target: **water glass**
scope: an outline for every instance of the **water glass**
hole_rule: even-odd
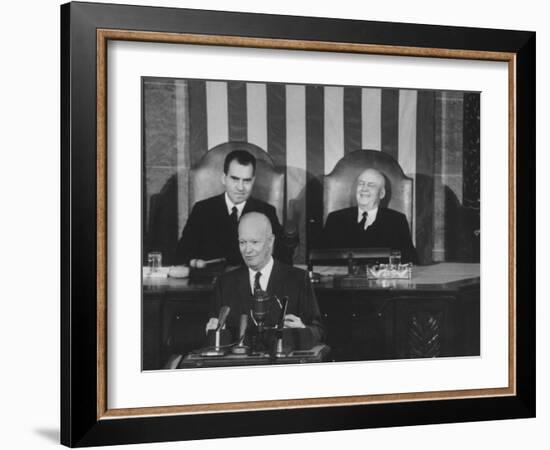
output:
[[[148,253],[148,265],[150,273],[158,272],[160,269],[162,265],[162,256],[161,252],[156,251],[152,251]]]
[[[390,253],[389,263],[391,268],[397,269],[401,263],[401,252],[398,250],[392,250]]]

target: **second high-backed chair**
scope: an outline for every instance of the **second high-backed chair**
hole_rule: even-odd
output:
[[[323,224],[330,212],[356,205],[355,194],[355,180],[365,169],[372,168],[381,172],[386,177],[386,197],[381,201],[382,205],[403,213],[406,217],[410,227],[412,230],[413,198],[413,180],[405,175],[398,162],[389,155],[380,151],[370,150],[358,150],[347,154],[337,163],[332,172],[324,177],[324,193]]]

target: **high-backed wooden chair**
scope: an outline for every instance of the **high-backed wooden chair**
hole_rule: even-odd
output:
[[[280,223],[283,223],[284,190],[284,173],[276,169],[272,159],[266,152],[256,145],[246,142],[232,141],[220,144],[208,151],[194,168],[190,170],[189,187],[189,203],[191,207],[198,201],[223,193],[224,187],[221,181],[224,161],[227,154],[235,150],[246,150],[256,158],[256,171],[254,187],[251,195],[270,204],[275,207]]]
[[[372,150],[357,150],[347,154],[337,163],[332,172],[324,177],[324,200],[323,223],[330,212],[356,205],[355,192],[355,183],[357,178],[365,169],[372,168],[378,170],[384,175],[386,183],[386,195],[381,204],[405,214],[412,229],[413,193],[413,180],[407,177],[396,160],[384,152]]]

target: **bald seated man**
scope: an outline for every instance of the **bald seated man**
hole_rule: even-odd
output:
[[[269,220],[266,215],[256,212],[251,212],[242,216],[238,229],[238,242],[240,252],[246,265],[220,276],[214,285],[214,306],[212,314],[216,315],[222,306],[227,305],[231,310],[226,323],[234,338],[238,337],[238,328],[241,313],[250,317],[250,312],[253,307],[253,294],[258,287],[272,296],[277,296],[281,301],[284,297],[288,298],[287,312],[284,318],[284,328],[302,329],[308,336],[304,340],[314,345],[323,341],[324,333],[319,307],[307,273],[299,268],[292,267],[275,260],[272,256],[275,237]],[[266,322],[275,324],[281,312],[279,305],[275,303]],[[218,319],[212,316],[207,325],[206,330],[214,330],[218,324]]]
[[[379,204],[386,194],[385,185],[385,179],[382,173],[374,169],[367,169],[360,174],[356,181],[356,206],[334,211],[328,215],[322,234],[322,246],[329,248],[354,248],[387,247],[401,252],[401,262],[407,262],[418,263],[417,255],[412,241],[408,223],[404,214],[388,208],[383,207]]]

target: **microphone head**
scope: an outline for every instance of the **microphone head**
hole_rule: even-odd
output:
[[[247,329],[248,325],[248,315],[246,314],[241,314],[240,318],[239,329],[239,341],[243,339]]]
[[[231,308],[229,306],[225,305],[220,308],[220,311],[218,319],[218,328],[216,329],[222,329],[225,324],[225,322],[229,314]]]
[[[263,321],[267,315],[269,309],[270,297],[267,292],[261,290],[257,290],[254,292],[253,311],[253,315],[255,320],[259,322]]]
[[[288,303],[288,297],[286,296],[280,301],[281,306],[281,310],[278,322],[278,328],[281,329],[284,327],[284,318],[286,314]]]

